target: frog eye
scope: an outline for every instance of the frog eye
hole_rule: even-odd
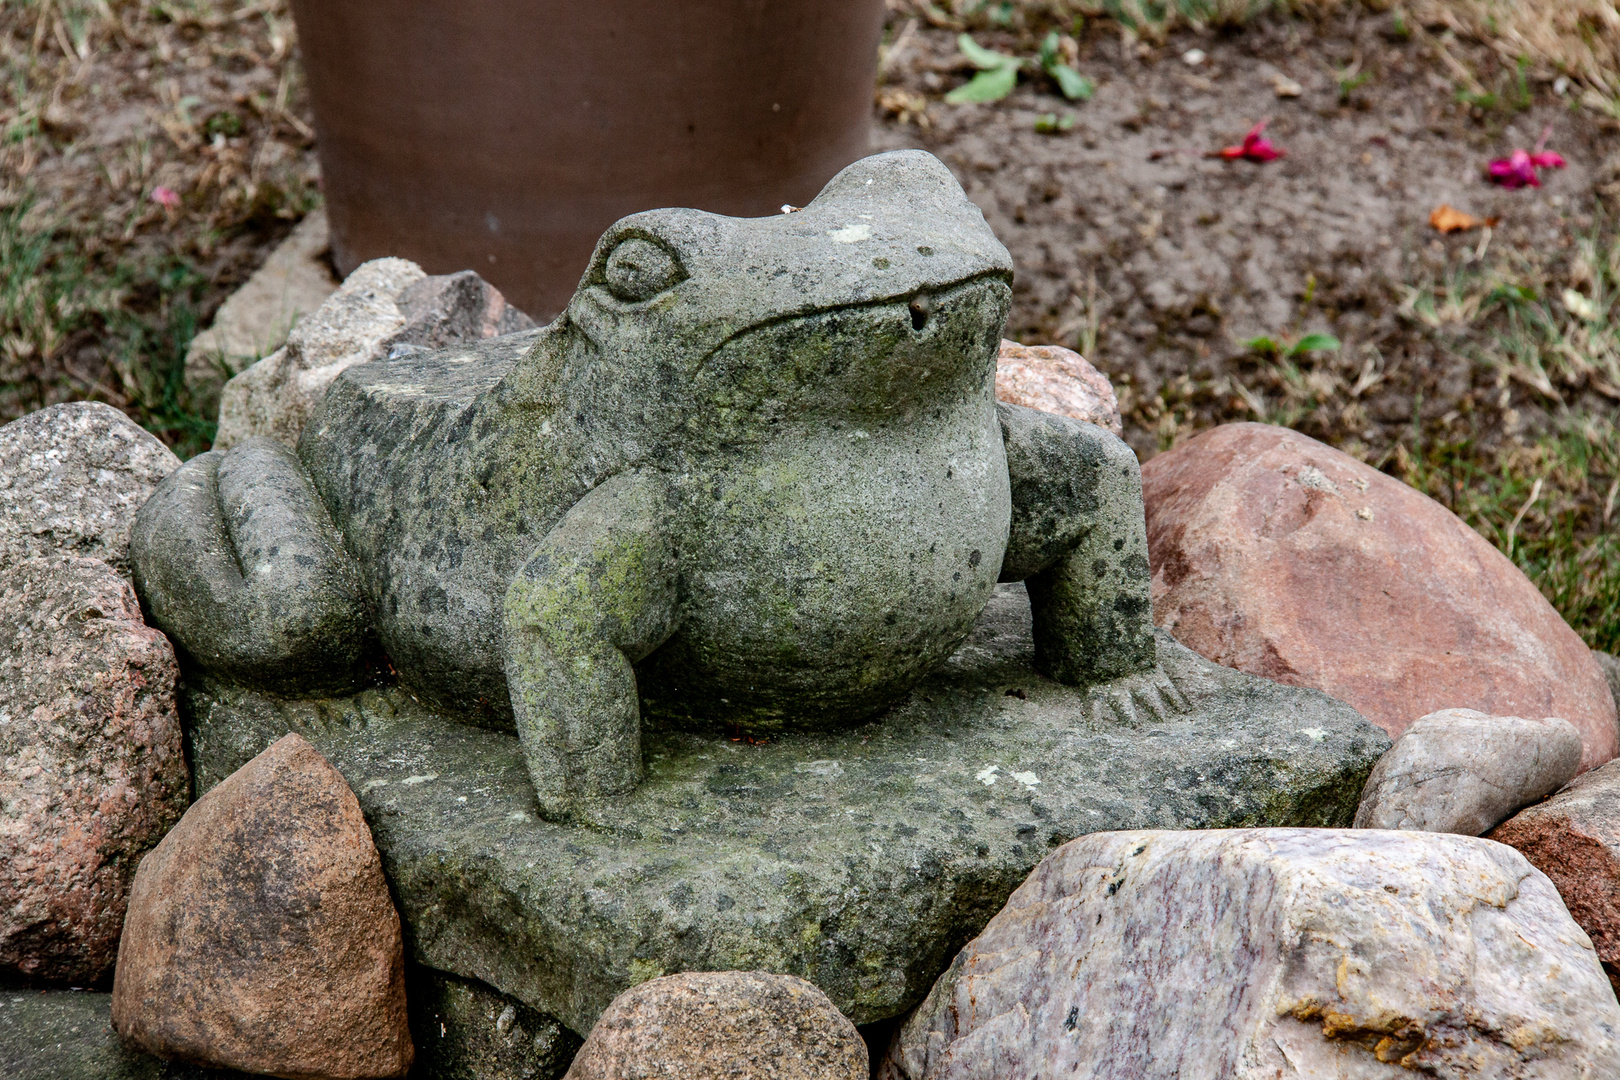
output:
[[[603,269],[603,281],[617,299],[629,302],[644,301],[677,284],[685,275],[673,254],[661,245],[639,237],[630,237],[619,243],[610,254]]]

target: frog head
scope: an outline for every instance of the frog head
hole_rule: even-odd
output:
[[[807,207],[764,219],[733,218],[689,209],[655,210],[621,219],[603,235],[573,299],[525,365],[534,394],[571,417],[596,418],[641,444],[721,444],[761,437],[780,424],[840,422],[881,423],[949,403],[992,398],[995,355],[1010,302],[1011,258],[946,168],[925,151],[897,151],[863,159],[839,173]]]

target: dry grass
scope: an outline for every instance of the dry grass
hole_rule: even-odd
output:
[[[1437,355],[1461,358],[1482,374],[1483,395],[1470,392],[1451,412],[1434,417],[1419,395],[1412,402],[1411,426],[1392,446],[1375,450],[1350,435],[1362,427],[1361,393],[1386,377],[1376,350],[1361,356],[1272,357],[1256,371],[1253,388],[1229,387],[1244,398],[1252,418],[1310,431],[1413,485],[1450,508],[1518,564],[1592,647],[1620,652],[1620,248],[1620,229],[1601,219],[1566,252],[1500,253],[1480,259],[1465,250],[1434,278],[1407,285],[1401,311],[1409,333],[1430,340]]]
[[[125,410],[184,451],[205,447],[212,431],[187,401],[179,364],[194,328],[318,198],[310,129],[295,61],[293,27],[284,0],[232,3],[219,0],[5,0],[0,5],[0,51],[7,75],[0,97],[0,422],[68,397],[104,400]]]

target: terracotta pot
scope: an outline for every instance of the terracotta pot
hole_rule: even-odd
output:
[[[366,259],[390,254],[412,258],[433,274],[475,268],[533,317],[549,319],[568,301],[600,232],[624,214],[674,204],[751,217],[808,201],[838,169],[866,154],[883,0],[442,0],[292,0],[314,107],[335,261],[345,274]]]

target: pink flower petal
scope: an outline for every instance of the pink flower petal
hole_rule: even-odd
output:
[[[1286,155],[1286,151],[1276,148],[1269,140],[1259,139],[1250,144],[1246,144],[1244,157],[1249,160],[1260,162],[1275,160]]]
[[[179,208],[181,202],[180,196],[170,188],[162,186],[157,186],[150,193],[151,200],[169,209]]]
[[[1276,147],[1261,135],[1270,120],[1264,120],[1253,127],[1246,135],[1241,145],[1226,147],[1217,152],[1219,157],[1229,160],[1243,159],[1258,162],[1266,162],[1285,156],[1286,152]]]
[[[1508,188],[1515,189],[1527,186],[1541,186],[1535,171],[1535,165],[1528,153],[1522,149],[1516,149],[1508,158],[1492,160],[1488,165],[1489,174],[1495,181]]]
[[[1530,159],[1537,169],[1560,169],[1566,167],[1566,160],[1556,152],[1547,151],[1531,154]]]

